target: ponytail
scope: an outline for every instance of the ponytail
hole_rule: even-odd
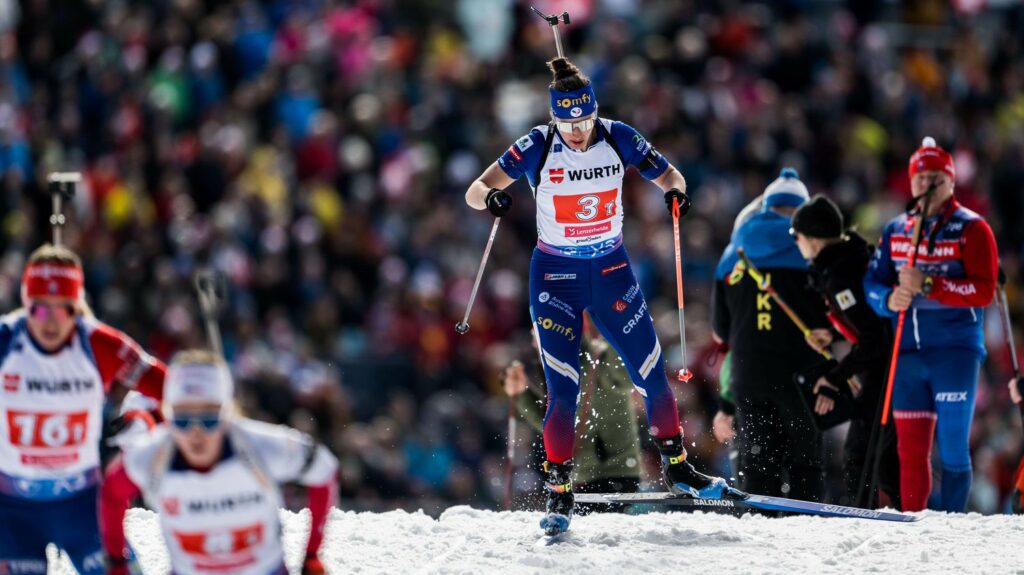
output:
[[[577,66],[565,58],[556,58],[546,63],[553,75],[553,79],[549,87],[560,92],[572,92],[580,89],[586,86],[590,85],[591,81]]]

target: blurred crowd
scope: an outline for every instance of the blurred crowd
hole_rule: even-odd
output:
[[[468,184],[514,140],[547,118],[546,62],[555,52],[549,28],[521,0],[0,0],[0,303],[5,310],[18,306],[18,282],[26,254],[49,237],[46,174],[55,170],[80,170],[85,179],[71,205],[65,241],[83,257],[90,303],[100,317],[127,332],[160,357],[204,341],[190,278],[201,266],[223,271],[231,287],[221,325],[246,413],[314,432],[340,456],[344,507],[360,509],[423,508],[432,513],[454,503],[498,506],[503,488],[506,402],[497,375],[509,360],[529,353],[526,277],[535,230],[529,189],[518,182],[513,213],[503,220],[466,336],[456,334],[493,218],[467,208],[462,197]],[[727,472],[727,452],[709,436],[718,386],[707,319],[713,271],[739,211],[784,165],[796,167],[812,192],[828,193],[870,240],[909,198],[906,160],[926,134],[955,154],[958,199],[987,217],[997,235],[1018,331],[1024,322],[1024,6],[1012,1],[877,0],[764,2],[661,0],[532,0],[544,12],[570,11],[565,52],[593,78],[603,116],[631,123],[686,175],[695,206],[683,225],[689,353],[698,378],[678,391],[691,451],[709,469]],[[972,440],[976,476],[970,508],[986,512],[1001,510],[1021,448],[1021,423],[1005,392],[1009,361],[995,310],[987,320],[990,355],[981,379]],[[658,192],[633,173],[625,182],[626,240],[672,370],[679,369],[671,229]],[[520,468],[530,464],[531,438],[521,428]],[[524,491],[537,486],[537,475],[521,470],[516,485]]]

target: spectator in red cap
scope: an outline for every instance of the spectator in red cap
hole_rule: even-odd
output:
[[[895,319],[900,311],[907,310],[907,322],[900,341],[892,404],[897,433],[901,483],[900,491],[904,511],[924,510],[931,491],[930,453],[937,428],[942,469],[940,490],[934,506],[947,511],[964,512],[973,478],[968,442],[980,366],[986,354],[983,341],[983,308],[992,302],[996,286],[997,254],[993,233],[985,220],[959,204],[954,196],[955,167],[951,155],[937,145],[932,138],[926,138],[910,160],[908,169],[915,201],[911,210],[887,223],[865,279],[865,291],[870,304],[880,316]],[[913,230],[916,218],[923,218],[922,238],[915,266],[906,265],[913,246]]]

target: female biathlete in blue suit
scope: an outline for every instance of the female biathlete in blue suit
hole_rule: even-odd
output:
[[[539,239],[531,261],[530,282],[531,314],[536,327],[548,389],[548,404],[543,433],[546,455],[547,515],[540,525],[550,534],[567,530],[574,506],[571,479],[576,403],[579,390],[579,350],[583,310],[589,309],[596,325],[620,355],[645,402],[650,430],[661,452],[664,476],[671,491],[702,498],[741,497],[740,493],[728,487],[723,479],[700,474],[686,460],[677,406],[664,369],[661,350],[647,306],[622,243],[622,184],[626,167],[633,166],[662,189],[669,208],[676,199],[684,215],[690,207],[683,176],[630,125],[597,118],[597,101],[589,79],[567,60],[561,57],[548,63],[555,77],[550,85],[552,124],[536,127],[518,140],[467,189],[467,204],[478,210],[486,209],[499,218],[511,208],[511,197],[504,189],[525,174],[535,193]]]

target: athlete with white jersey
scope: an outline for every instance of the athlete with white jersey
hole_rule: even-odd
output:
[[[0,573],[47,573],[46,547],[51,542],[64,551],[81,574],[104,573],[103,556],[97,524],[97,487],[100,476],[100,441],[104,404],[115,385],[133,388],[159,402],[166,366],[143,351],[131,338],[93,318],[84,300],[83,273],[79,258],[67,248],[45,245],[31,254],[23,275],[21,297],[24,308],[0,318],[0,564]]]
[[[532,257],[530,276],[531,315],[535,323],[548,389],[548,404],[543,433],[546,456],[547,514],[540,524],[549,535],[567,530],[574,507],[571,478],[576,406],[579,393],[579,352],[583,310],[589,309],[594,322],[622,359],[634,383],[645,400],[650,430],[661,452],[665,481],[673,492],[704,498],[743,497],[720,479],[698,473],[686,459],[677,406],[663,366],[662,353],[647,306],[622,243],[622,185],[626,169],[631,166],[662,189],[671,214],[674,204],[684,216],[690,205],[683,176],[635,130],[626,124],[598,117],[596,97],[589,79],[564,57],[548,62],[554,78],[550,86],[552,123],[536,127],[518,140],[469,187],[465,197],[470,206],[502,218],[511,208],[511,196],[503,189],[525,175],[535,192],[539,241]]]
[[[317,555],[337,489],[337,461],[329,451],[295,429],[257,422],[234,414],[233,384],[228,368],[220,357],[208,351],[193,350],[179,353],[169,365],[164,402],[165,422],[145,435],[123,443],[123,453],[108,466],[101,497],[101,526],[111,575],[128,574],[132,555],[125,539],[124,516],[132,501],[141,494],[150,508],[158,512],[163,539],[169,551],[171,569],[174,574],[227,573],[268,575],[286,573],[279,515],[283,502],[280,483],[296,482],[308,487],[311,528],[302,569],[304,575],[323,574],[325,570]]]

